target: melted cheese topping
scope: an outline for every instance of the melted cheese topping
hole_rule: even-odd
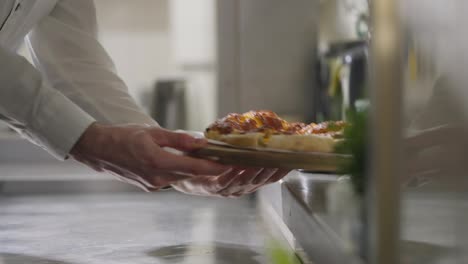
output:
[[[275,112],[263,110],[264,111],[250,111],[243,114],[232,113],[223,118],[218,120],[207,128],[207,132],[211,131],[215,131],[221,134],[241,134],[262,132],[267,140],[272,135],[284,134],[285,135],[300,135],[317,134],[326,136],[337,137],[342,136],[343,129],[347,124],[342,121],[333,121],[316,124],[294,123],[289,123],[283,119],[281,119]]]

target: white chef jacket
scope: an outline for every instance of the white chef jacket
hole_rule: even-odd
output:
[[[95,121],[109,124],[126,123],[157,125],[155,121],[141,111],[129,94],[126,85],[117,75],[112,61],[97,39],[97,24],[94,4],[92,0],[0,0],[0,118],[6,121],[14,128],[47,150],[56,157],[61,159],[65,158],[73,146],[87,127]],[[30,64],[22,57],[16,54],[17,49],[24,40],[28,46],[32,55],[35,67]]]

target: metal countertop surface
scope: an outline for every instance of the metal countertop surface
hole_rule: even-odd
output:
[[[437,181],[424,187],[405,189],[402,195],[401,227],[402,231],[401,252],[402,263],[444,264],[467,263],[468,232],[466,228],[468,202],[467,193],[463,194],[445,191]],[[299,240],[301,235],[310,234],[314,226],[306,225],[304,219],[318,218],[329,227],[328,231],[333,231],[335,236],[340,227],[336,218],[329,213],[327,207],[327,188],[338,178],[332,175],[297,173],[288,178],[285,183],[286,189],[291,195],[292,199],[286,199],[284,207],[295,211],[292,215],[300,213],[300,217],[288,224]],[[317,245],[324,245],[324,240],[315,241],[314,236],[306,235],[309,240],[316,242],[314,251],[321,250]]]
[[[216,199],[190,196],[172,192],[163,192],[152,194],[137,192],[117,182],[90,175],[87,171],[76,168],[57,166],[22,166],[20,171],[15,165],[2,165],[0,175],[5,180],[16,180],[3,186],[4,195],[0,194],[0,264],[34,264],[129,263],[189,263],[193,264],[228,263],[260,264],[269,262],[265,254],[266,239],[270,237],[264,226],[257,203],[253,197],[238,199]],[[456,263],[457,251],[453,248],[464,221],[456,220],[460,214],[466,220],[466,198],[428,191],[423,189],[410,190],[405,193],[402,217],[403,239],[402,247],[405,263],[421,263],[440,264]],[[316,175],[295,173],[286,180],[287,187],[305,210],[303,216],[297,219],[299,224],[313,215],[325,221],[333,229],[337,229],[326,209],[326,187],[337,178],[332,175]],[[52,188],[48,183],[58,180],[65,172],[69,174],[66,182],[54,183]],[[44,181],[36,178],[33,174],[48,175]],[[77,192],[73,188],[93,190],[89,193]],[[282,196],[279,189],[275,196]],[[307,235],[314,230],[306,230]]]
[[[266,234],[262,227],[255,200],[250,197],[232,200],[228,199],[213,199],[189,196],[170,191],[156,194],[132,193],[29,195],[0,195],[0,264],[45,264],[140,263],[171,263],[210,264],[236,263],[251,264],[268,263],[265,253]]]

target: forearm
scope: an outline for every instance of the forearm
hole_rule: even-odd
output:
[[[155,121],[141,110],[130,95],[126,85],[118,76],[112,61],[97,39],[96,17],[93,3],[89,0],[61,0],[49,16],[43,19],[41,23],[28,35],[27,41],[30,47],[36,67],[46,76],[52,87],[62,92],[71,100],[100,122],[106,124],[122,124],[127,123],[157,125]]]
[[[93,118],[83,111],[61,93],[45,85],[39,72],[23,58],[0,47],[0,61],[5,65],[0,73],[0,116],[14,128],[26,135],[36,143],[47,149],[56,157],[62,159],[67,155],[69,151],[83,132],[94,120]]]

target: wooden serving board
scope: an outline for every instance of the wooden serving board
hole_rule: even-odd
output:
[[[190,154],[190,155],[198,158],[211,159],[224,164],[241,166],[274,168],[291,169],[301,169],[309,171],[322,172],[328,172],[332,173],[337,171],[339,165],[344,162],[348,162],[351,160],[351,156],[328,153],[310,152],[282,152],[259,150],[241,149],[210,144],[206,147]]]

